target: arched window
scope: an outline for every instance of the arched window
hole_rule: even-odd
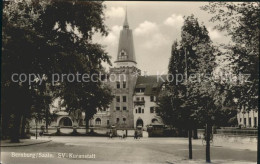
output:
[[[123,118],[123,123],[126,123],[126,118]]]
[[[136,127],[140,126],[143,127],[143,120],[139,118],[136,122]]]
[[[101,125],[101,119],[100,118],[96,118],[95,123],[97,125]]]
[[[158,122],[158,120],[154,118],[153,118],[151,122],[154,123]]]
[[[116,123],[119,123],[119,118],[117,118],[116,121]]]
[[[68,117],[65,117],[61,118],[59,122],[59,126],[72,126],[72,122],[70,118]]]

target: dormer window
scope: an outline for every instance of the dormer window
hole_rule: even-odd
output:
[[[127,59],[127,54],[123,49],[119,54],[119,60],[126,59]]]
[[[145,90],[145,88],[136,88],[135,91],[137,93],[143,93]]]

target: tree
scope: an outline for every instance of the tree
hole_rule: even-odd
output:
[[[51,6],[46,9],[45,14],[41,17],[44,22],[40,26],[49,38],[56,42],[58,42],[62,51],[58,53],[62,56],[58,59],[56,64],[60,64],[61,72],[69,74],[86,73],[90,75],[99,74],[102,68],[101,62],[107,62],[110,64],[109,56],[104,51],[102,46],[91,42],[92,36],[94,33],[99,31],[103,35],[107,35],[106,27],[103,23],[104,19],[103,14],[103,7],[102,2],[88,2],[78,1],[77,3],[64,1],[62,2],[58,2],[54,1]],[[85,112],[86,129],[88,129],[89,120],[96,112],[97,108],[106,107],[112,100],[111,92],[109,91],[108,87],[104,87],[99,78],[96,76],[91,81],[79,83],[78,81],[70,82],[66,81],[58,85],[60,92],[56,95],[62,98],[69,112],[72,112],[79,109]],[[53,33],[46,33],[46,32],[57,26]],[[67,29],[69,25],[74,30],[68,31]],[[61,66],[65,61],[67,66]]]
[[[226,31],[229,36],[231,36],[232,40],[234,44],[228,44],[223,47],[229,51],[229,54],[227,55],[229,62],[230,60],[230,65],[233,69],[233,73],[237,75],[249,75],[249,77],[246,81],[242,80],[238,83],[232,84],[230,85],[231,95],[227,101],[234,101],[236,98],[236,109],[243,109],[247,111],[254,110],[258,111],[259,77],[259,33],[260,11],[260,2],[245,2],[241,3],[221,2],[214,2],[216,3],[211,3],[202,7],[201,8],[209,13],[214,15],[210,20],[210,21],[219,23],[214,27],[221,31]],[[260,145],[258,141],[258,148]],[[258,123],[259,126],[259,120]]]
[[[231,89],[234,90],[234,98],[238,99],[237,104],[238,109],[241,109],[244,105],[248,111],[252,109],[257,111],[258,107],[259,79],[258,80],[259,70],[259,32],[260,10],[260,2],[245,2],[241,3],[221,2],[216,2],[204,6],[201,8],[211,14],[215,14],[210,20],[210,21],[219,23],[214,27],[221,31],[226,31],[229,36],[231,36],[232,40],[234,44],[225,45],[225,49],[229,50],[229,54],[227,56],[231,66],[234,72],[238,76],[241,74],[246,75],[250,75],[247,81],[250,81],[250,83],[246,82],[247,83],[242,82],[238,84],[233,84]]]
[[[175,79],[170,83],[171,89],[172,109],[167,113],[173,113],[167,116],[174,116],[173,120],[178,117],[183,120],[182,126],[184,126],[189,133],[189,158],[192,158],[191,130],[195,128],[200,121],[203,125],[207,124],[207,132],[210,133],[210,129],[212,125],[212,118],[208,119],[210,115],[214,115],[220,108],[220,104],[215,103],[218,100],[214,98],[214,95],[211,89],[214,85],[210,79],[216,66],[215,59],[218,54],[217,49],[213,46],[205,26],[203,25],[199,25],[198,20],[193,15],[187,17],[182,28],[181,39],[180,43],[175,42],[172,47],[172,55],[169,64],[169,73],[174,75]],[[207,161],[210,162],[209,144],[209,138],[207,138],[207,146],[206,151]],[[178,83],[177,77],[182,74],[186,79]],[[192,81],[190,77],[196,77]],[[161,110],[165,111],[162,107]]]
[[[179,82],[176,78],[169,76],[170,80],[166,82],[165,87],[166,87],[164,91],[160,93],[159,98],[157,103],[159,108],[158,113],[164,122],[164,124],[169,125],[178,129],[179,133],[180,136],[185,135],[181,133],[183,130],[187,130],[187,124],[186,119],[183,119],[183,117],[187,118],[187,114],[185,117],[184,115],[184,111],[185,111],[182,107],[185,101],[185,93],[186,89],[184,84],[182,83],[184,82]],[[185,64],[178,47],[179,47],[178,43],[176,40],[172,46],[171,55],[171,59],[170,59],[168,68],[169,70],[169,75],[183,75],[185,71]]]
[[[102,2],[81,1],[56,1],[52,0],[48,1],[39,0],[39,1],[24,0],[17,2],[15,1],[5,2],[3,13],[3,27],[2,68],[2,97],[6,97],[2,104],[3,113],[7,114],[1,118],[8,118],[13,115],[14,125],[13,131],[10,136],[16,139],[11,141],[19,142],[19,135],[20,119],[23,113],[31,113],[32,103],[27,103],[23,102],[24,106],[22,106],[18,103],[12,103],[21,101],[23,96],[17,96],[9,97],[8,94],[16,93],[21,90],[22,94],[26,94],[28,98],[28,102],[32,101],[33,96],[41,84],[36,79],[31,83],[26,82],[14,83],[11,79],[13,73],[21,74],[23,73],[27,75],[33,73],[41,75],[41,77],[45,76],[44,83],[48,84],[52,84],[52,74],[76,74],[76,72],[93,74],[102,70],[102,62],[110,63],[109,57],[101,45],[92,42],[92,37],[94,33],[99,32],[103,35],[107,35],[107,29],[104,23],[104,14],[103,12],[104,6]],[[108,93],[98,78],[97,82],[84,83],[75,81],[72,83],[60,81],[56,84],[50,87],[54,97],[60,96],[63,98],[69,112],[78,109],[85,110],[88,117],[92,117],[97,106],[106,106],[103,95],[108,96],[104,98],[109,99]],[[90,103],[94,96],[99,105],[93,103],[90,107],[85,104]]]
[[[43,82],[44,84],[37,86],[36,85],[32,95],[33,103],[32,105],[31,116],[28,117],[30,118],[34,118],[36,122],[37,121],[41,121],[44,120],[45,122],[46,133],[47,131],[48,133],[48,127],[54,119],[54,115],[50,112],[50,104],[52,103],[53,99],[50,88],[48,83]]]

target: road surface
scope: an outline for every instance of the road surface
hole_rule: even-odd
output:
[[[3,164],[12,164],[16,163],[23,164],[40,164],[51,163],[55,164],[58,163],[62,164],[73,163],[145,163],[189,163],[194,161],[200,163],[205,160],[205,146],[201,145],[201,140],[193,140],[193,161],[188,160],[188,142],[187,138],[142,138],[139,140],[135,140],[132,138],[123,139],[115,138],[111,139],[104,137],[61,137],[56,136],[49,138],[46,137],[42,139],[51,139],[52,141],[44,144],[16,147],[2,147],[1,152],[1,159]],[[213,163],[228,163],[226,162],[235,163],[241,162],[248,163],[256,163],[257,153],[254,147],[251,149],[241,145],[242,149],[237,146],[232,146],[232,144],[221,144],[211,146],[211,159]]]

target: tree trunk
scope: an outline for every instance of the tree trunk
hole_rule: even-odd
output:
[[[209,163],[211,162],[210,157],[210,140],[211,130],[212,128],[210,124],[208,122],[206,125],[206,162]]]
[[[15,114],[13,122],[13,128],[12,126],[11,131],[10,138],[12,143],[18,143],[21,141],[19,140],[20,134],[20,129],[21,119],[21,115],[17,114]]]
[[[21,131],[21,138],[26,138],[25,128],[26,124],[26,118],[23,114],[22,118],[22,122]]]
[[[259,152],[260,145],[259,141],[260,133],[259,134],[260,127],[260,123],[258,118],[260,118],[260,112],[256,112],[258,113],[257,123],[258,123],[257,127],[258,133],[257,148],[257,152]],[[259,155],[259,153],[257,153],[257,161],[259,161],[260,160]],[[259,101],[258,102],[259,104]]]
[[[46,107],[46,114],[45,115],[46,119],[45,117],[46,127],[46,133],[48,133],[48,122],[49,124],[48,115],[48,110],[47,112],[48,109]]]
[[[189,145],[189,159],[192,159],[192,129],[189,129],[188,131]]]
[[[36,139],[37,139],[38,132],[37,129],[38,131],[38,127],[37,123],[38,123],[37,119],[35,120],[36,126],[36,133],[35,131]]]
[[[85,111],[85,123],[86,131],[86,135],[89,131],[89,117],[88,119],[87,115]]]
[[[11,136],[8,134],[9,132],[9,126],[8,126],[10,123],[10,115],[5,114],[7,115],[2,114],[1,117],[1,128],[0,126],[1,130],[2,137],[3,141],[5,139],[9,139],[7,138]]]
[[[198,139],[198,135],[197,128],[194,128],[193,140],[194,139]]]

